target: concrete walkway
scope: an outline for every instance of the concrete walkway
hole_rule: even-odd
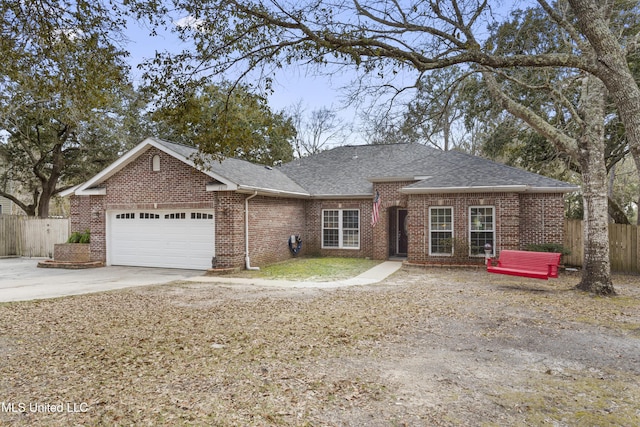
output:
[[[301,288],[334,288],[347,286],[372,284],[381,281],[399,269],[403,263],[395,261],[384,262],[354,278],[330,282],[295,281],[237,278],[222,276],[202,276],[203,271],[191,270],[112,266],[82,270],[74,270],[37,268],[38,259],[15,258],[2,258],[0,262],[0,302],[21,301],[50,298],[106,291],[141,286],[163,284],[178,280],[197,282],[212,282],[270,287]]]
[[[383,280],[400,269],[402,265],[402,261],[385,261],[378,265],[353,278],[335,281],[320,282],[314,281],[299,281],[255,278],[239,278],[223,276],[201,276],[189,278],[185,280],[191,282],[208,283],[238,284],[270,287],[295,288],[335,288],[359,285],[367,285],[377,283]]]

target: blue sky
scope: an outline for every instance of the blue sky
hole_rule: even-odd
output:
[[[300,102],[306,113],[323,108],[331,108],[336,111],[343,122],[352,124],[354,133],[345,143],[362,143],[364,139],[357,135],[359,119],[357,111],[352,107],[344,108],[344,97],[345,93],[342,88],[351,82],[355,76],[355,69],[345,66],[343,73],[330,76],[319,76],[311,73],[302,66],[291,65],[279,72],[275,79],[273,87],[274,92],[269,98],[270,105],[273,110],[278,111],[289,109]],[[134,67],[146,58],[154,57],[156,50],[160,51],[179,52],[189,47],[186,43],[180,41],[177,35],[167,30],[163,31],[158,30],[159,34],[153,37],[149,35],[150,30],[134,22],[129,26],[127,33],[131,41],[128,48],[131,53],[131,64],[134,69],[134,76],[140,77],[141,73]],[[530,0],[515,0],[511,2],[495,1],[493,6],[494,10],[494,17],[501,18],[512,8],[529,6]],[[182,19],[187,26],[195,24],[184,17],[178,16],[173,18],[178,22]],[[411,80],[395,82],[400,87],[413,84]],[[376,106],[381,112],[387,107],[383,103]],[[405,73],[404,78],[416,78],[410,73]],[[402,72],[396,77],[402,80]],[[363,108],[368,105],[363,101]]]
[[[303,67],[289,66],[276,76],[274,83],[274,92],[269,98],[270,106],[276,111],[290,108],[301,101],[307,113],[325,107],[342,108],[342,95],[340,91],[341,86],[348,84],[351,78],[345,75],[336,74],[330,77],[308,75]],[[159,31],[157,36],[150,36],[150,29],[134,22],[127,29],[126,34],[130,41],[127,47],[131,55],[129,59],[135,83],[140,83],[142,72],[135,67],[146,59],[153,57],[156,51],[166,51],[177,53],[190,46],[179,40],[178,36],[168,31]],[[340,112],[340,116],[345,120],[353,122],[356,118],[356,113],[352,108]]]

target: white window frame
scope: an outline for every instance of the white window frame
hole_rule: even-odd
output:
[[[361,220],[360,209],[322,209],[321,218],[321,245],[322,249],[337,249],[358,250],[360,249],[361,231]],[[325,221],[324,220],[326,212],[335,212],[338,211],[338,246],[325,246],[325,241],[324,237],[325,233]],[[356,211],[358,219],[358,229],[350,228],[344,228],[343,219],[343,213],[346,211]],[[357,230],[358,239],[357,240],[357,246],[344,246],[344,232],[350,230]],[[335,230],[335,228],[326,228],[327,229]]]
[[[486,205],[482,206],[469,206],[468,212],[469,230],[469,257],[484,257],[485,255],[484,250],[482,250],[477,254],[472,254],[472,233],[477,232],[481,232],[492,233],[492,251],[490,256],[495,256],[496,236],[496,210],[495,206],[489,206]],[[475,229],[472,219],[472,209],[491,209],[492,213],[491,229]]]
[[[454,247],[453,243],[454,237],[454,231],[455,229],[454,224],[455,220],[454,215],[454,210],[452,206],[430,206],[429,209],[429,217],[428,221],[429,233],[429,242],[428,251],[430,256],[449,256],[449,257],[454,255]],[[450,253],[446,253],[432,252],[433,232],[449,232],[451,236],[452,244]],[[439,209],[449,209],[451,214],[451,226],[450,230],[432,230],[432,217],[433,211]]]

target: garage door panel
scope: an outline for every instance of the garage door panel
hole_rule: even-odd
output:
[[[113,265],[125,265],[179,268],[206,269],[211,267],[211,259],[215,254],[214,220],[212,212],[182,210],[150,212],[135,211],[119,212],[113,211],[108,214],[109,235],[107,245],[109,256],[109,263]]]

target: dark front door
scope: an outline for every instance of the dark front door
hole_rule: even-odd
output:
[[[407,217],[408,211],[405,209],[399,209],[397,213],[397,255],[406,255],[408,251]]]

